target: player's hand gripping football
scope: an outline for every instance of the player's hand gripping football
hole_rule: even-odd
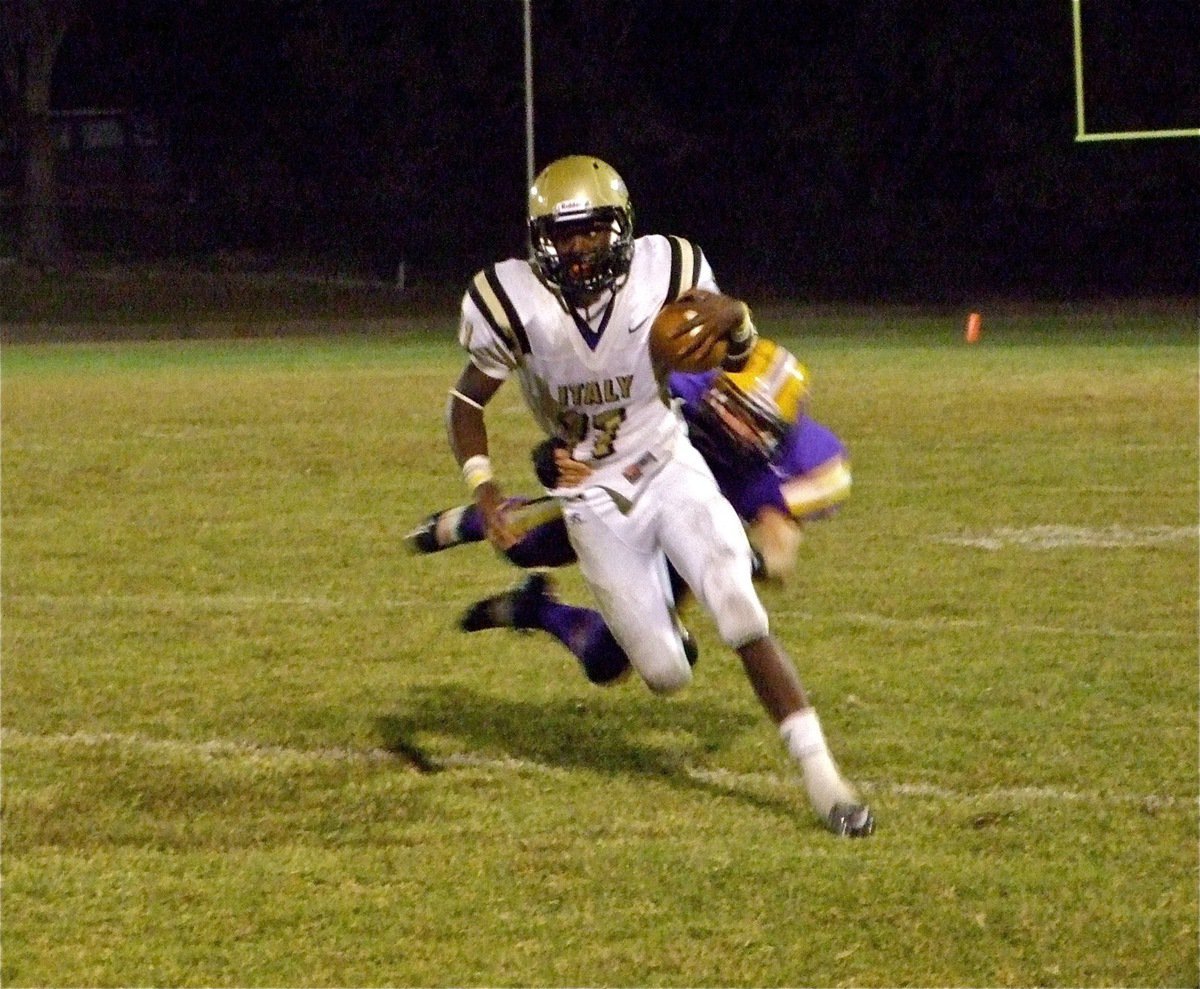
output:
[[[703,327],[694,344],[688,350],[688,356],[694,360],[706,354],[722,341],[727,343],[727,352],[722,362],[726,365],[742,360],[753,345],[753,339],[756,335],[748,307],[743,301],[730,296],[693,287],[681,295],[679,301],[687,304],[690,309],[695,310],[696,315],[684,325],[688,329],[697,326]]]

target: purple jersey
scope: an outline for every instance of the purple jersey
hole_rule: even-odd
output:
[[[802,415],[787,431],[771,463],[763,461],[750,466],[745,459],[733,462],[713,456],[705,456],[722,492],[745,521],[752,521],[762,508],[771,506],[786,514],[791,514],[781,486],[806,474],[835,458],[847,456],[845,446],[829,428]],[[683,401],[685,418],[692,421],[691,411],[699,408],[704,395],[718,371],[691,374],[675,372],[668,376],[668,388],[671,394]]]

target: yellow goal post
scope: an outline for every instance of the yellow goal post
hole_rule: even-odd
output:
[[[1086,142],[1170,138],[1200,137],[1200,127],[1139,131],[1121,131],[1102,133],[1087,133],[1085,121],[1083,64],[1083,50],[1081,0],[1071,0],[1072,4],[1074,43],[1074,63],[1076,110],[1076,142]]]

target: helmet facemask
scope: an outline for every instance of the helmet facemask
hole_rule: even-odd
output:
[[[565,211],[561,216],[548,215],[530,219],[531,260],[543,280],[570,301],[596,295],[607,289],[618,287],[629,273],[633,251],[633,234],[632,211],[630,207],[606,206],[570,214]],[[564,237],[567,232],[592,231],[607,230],[607,243],[584,254],[560,253],[555,241]]]
[[[718,374],[702,397],[697,418],[702,429],[706,431],[719,430],[740,462],[757,464],[768,463],[774,459],[787,432],[788,425],[775,401],[768,395],[744,391],[725,374]]]

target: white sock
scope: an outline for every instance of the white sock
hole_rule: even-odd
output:
[[[438,546],[442,548],[458,545],[461,540],[459,532],[459,525],[467,509],[467,506],[458,506],[442,513],[435,524],[435,538]]]
[[[780,725],[780,732],[791,755],[801,766],[805,785],[811,804],[820,816],[826,817],[836,802],[857,803],[857,798],[852,787],[843,779],[830,753],[814,708],[807,707],[790,714]]]

